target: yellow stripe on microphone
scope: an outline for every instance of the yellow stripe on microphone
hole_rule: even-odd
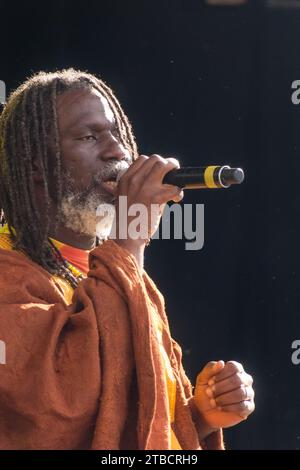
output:
[[[215,183],[214,178],[214,170],[220,166],[208,166],[205,170],[204,175],[204,179],[205,183],[208,188],[218,188],[218,185]]]

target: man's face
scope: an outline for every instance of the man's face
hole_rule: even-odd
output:
[[[62,158],[63,186],[63,196],[60,214],[61,223],[75,232],[93,236],[97,234],[101,238],[107,236],[112,225],[114,210],[113,206],[115,187],[105,181],[109,179],[114,179],[119,171],[128,167],[132,162],[132,157],[119,141],[114,115],[106,99],[96,90],[82,89],[68,91],[59,96],[57,100],[58,125]],[[96,217],[96,209],[101,204],[106,204],[109,214],[104,218]]]

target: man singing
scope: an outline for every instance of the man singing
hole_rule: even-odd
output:
[[[139,202],[150,211],[153,203],[162,208],[169,201],[180,201],[183,195],[179,188],[161,183],[165,174],[178,166],[178,161],[157,155],[139,156],[130,124],[112,90],[102,81],[90,74],[70,69],[52,73],[37,73],[10,95],[0,118],[0,206],[3,210],[0,238],[0,339],[5,345],[5,363],[0,364],[0,449],[223,449],[222,428],[238,424],[254,410],[252,379],[238,362],[208,362],[199,374],[194,391],[183,369],[180,348],[171,336],[162,296],[143,268],[145,245],[158,226],[162,211],[157,211],[155,220],[147,229],[147,236],[135,239],[126,231],[126,237],[120,236],[118,222],[114,241],[110,236],[113,220],[119,221],[119,196],[126,196],[128,207]],[[104,206],[113,209],[100,216],[96,208]],[[127,170],[117,183],[116,179],[122,170]]]

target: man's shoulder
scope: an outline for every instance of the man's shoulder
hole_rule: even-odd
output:
[[[32,261],[32,260],[22,253],[18,251],[10,249],[11,250],[0,248],[0,273],[2,274],[8,271],[12,270],[16,272],[19,270],[22,271],[25,269],[27,271],[34,271],[38,265]]]
[[[16,301],[21,301],[21,298],[27,298],[29,293],[39,298],[48,297],[50,292],[53,291],[54,285],[50,274],[39,265],[22,253],[15,250],[7,250],[0,248],[0,302],[16,297]]]
[[[0,284],[2,286],[15,280],[27,279],[29,281],[34,281],[37,277],[41,283],[42,279],[49,279],[50,281],[51,276],[48,272],[24,254],[18,251],[14,250],[7,250],[0,247]]]

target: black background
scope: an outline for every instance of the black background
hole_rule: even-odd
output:
[[[113,87],[133,124],[141,152],[178,156],[182,165],[226,164],[244,167],[246,179],[243,185],[225,190],[186,192],[184,203],[205,203],[205,244],[201,251],[185,251],[183,241],[153,241],[146,254],[146,267],[165,295],[173,335],[183,348],[185,368],[192,380],[208,360],[239,360],[255,378],[256,410],[247,422],[226,431],[227,447],[235,449],[300,449],[300,367],[291,363],[292,341],[300,338],[299,293],[300,276],[298,241],[299,237],[300,107],[291,103],[291,83],[300,77],[300,9],[269,9],[262,0],[252,0],[240,7],[209,7],[200,0],[87,0],[83,2],[1,2],[1,49],[0,76],[10,91],[34,71],[58,69],[71,66],[98,74]]]

